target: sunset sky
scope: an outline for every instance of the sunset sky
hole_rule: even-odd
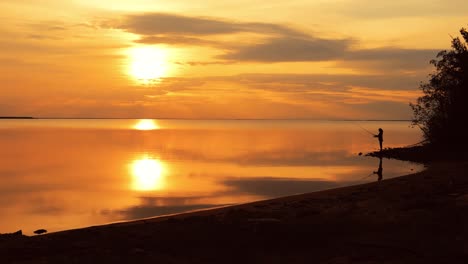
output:
[[[468,26],[468,0],[395,0],[391,1],[351,0],[271,0],[267,1],[237,0],[130,0],[0,0],[0,83],[0,116],[160,118],[301,118],[324,119],[410,119],[411,110],[408,104],[419,96],[418,83],[425,80],[433,67],[428,63],[439,51],[450,47],[451,36],[456,37],[460,28]]]

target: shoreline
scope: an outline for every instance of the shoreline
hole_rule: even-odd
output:
[[[153,263],[157,261],[164,263],[308,263],[312,262],[327,263],[440,263],[445,262],[458,263],[468,256],[468,229],[464,226],[468,219],[468,162],[432,162],[425,171],[380,181],[242,204],[176,214],[61,231],[32,237],[22,236],[12,239],[0,239],[0,253],[8,263],[34,263],[40,258],[49,263],[61,263],[66,258],[77,262],[126,263]]]

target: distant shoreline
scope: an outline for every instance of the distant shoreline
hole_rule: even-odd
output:
[[[383,120],[375,119],[311,119],[303,118],[305,119],[295,118],[287,119],[281,118],[277,119],[271,118],[272,119],[266,118],[206,118],[177,118],[155,117],[133,117],[129,118],[111,117],[7,117],[1,117],[0,115],[0,119],[33,119],[56,120],[120,120],[148,119],[161,120],[170,120],[193,121],[306,121],[345,122],[410,122],[413,120],[405,119],[381,119]]]
[[[0,119],[34,119],[34,117],[18,116],[0,116]]]

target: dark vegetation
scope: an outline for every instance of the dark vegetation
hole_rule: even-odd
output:
[[[462,38],[452,38],[451,49],[442,51],[438,53],[435,59],[430,62],[435,67],[435,71],[429,75],[429,81],[420,83],[420,88],[425,95],[418,98],[416,104],[410,104],[413,110],[413,117],[412,124],[419,127],[423,132],[426,146],[428,150],[446,153],[467,153],[468,142],[466,138],[468,134],[468,48],[468,31],[463,28],[460,31]]]

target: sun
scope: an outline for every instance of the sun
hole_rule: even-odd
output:
[[[148,46],[141,47],[137,47],[130,49],[129,55],[130,59],[128,72],[130,76],[131,76],[140,82],[147,83],[155,82],[159,80],[166,75],[167,71],[167,64],[166,51],[160,47]]]
[[[163,176],[165,169],[161,161],[147,157],[136,160],[131,164],[131,170],[133,178],[132,181],[132,190],[143,191],[158,190],[163,188],[164,183],[163,180]]]

